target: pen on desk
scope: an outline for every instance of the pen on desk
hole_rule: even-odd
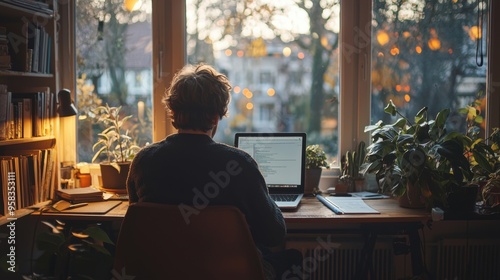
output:
[[[74,204],[70,205],[67,209],[71,209],[84,206],[88,205],[88,203],[77,203],[79,204]]]
[[[332,203],[322,196],[318,194],[317,196],[316,194],[316,198],[336,214],[341,215],[345,213],[339,209],[332,204]]]

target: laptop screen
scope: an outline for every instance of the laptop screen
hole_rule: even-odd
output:
[[[245,151],[252,156],[257,163],[262,174],[268,186],[270,192],[275,193],[299,193],[303,192],[305,155],[305,147],[306,137],[305,133],[237,133],[235,137],[235,146]]]

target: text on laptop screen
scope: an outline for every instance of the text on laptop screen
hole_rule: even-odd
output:
[[[269,188],[276,187],[296,187],[301,184],[302,154],[302,138],[298,136],[276,137],[269,136],[263,137],[239,137],[238,147],[252,156],[258,164],[260,170]]]

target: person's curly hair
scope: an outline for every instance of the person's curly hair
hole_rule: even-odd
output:
[[[216,71],[213,67],[204,64],[195,65],[187,65],[175,74],[170,86],[167,90],[163,101],[170,113],[173,126],[178,129],[190,129],[204,131],[208,131],[214,127],[213,121],[215,117],[222,119],[227,113],[230,100],[230,94],[231,86],[226,76]]]

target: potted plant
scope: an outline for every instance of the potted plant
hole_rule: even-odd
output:
[[[341,160],[341,176],[339,179],[339,181],[347,186],[347,190],[341,192],[358,191],[363,191],[365,182],[363,173],[360,172],[366,156],[366,145],[364,141],[358,143],[356,151],[352,151],[348,150]],[[339,188],[342,189],[342,186]]]
[[[478,200],[482,200],[485,208],[495,207],[495,197],[499,195],[500,185],[499,177],[500,169],[500,128],[494,128],[491,134],[485,139],[481,138],[481,125],[484,119],[481,113],[483,96],[483,92],[479,92],[476,99],[470,104],[458,111],[466,116],[467,128],[466,134],[470,139],[467,151],[467,156],[470,163],[473,176],[472,182],[478,184],[480,191],[478,196]]]
[[[394,124],[385,124],[381,121],[373,125],[365,127],[365,132],[371,132],[372,144],[368,147],[366,162],[363,166],[363,172],[375,173],[380,192],[389,193],[399,198],[400,205],[404,207],[419,208],[436,205],[444,207],[448,206],[448,196],[471,179],[470,165],[464,153],[467,140],[464,134],[457,132],[447,132],[445,123],[451,110],[445,109],[439,112],[434,120],[429,120],[427,114],[427,107],[422,108],[415,116],[413,121],[402,115],[391,100],[383,111],[394,116],[400,117]]]
[[[324,151],[317,143],[313,145],[308,145],[306,148],[306,156],[305,163],[306,167],[305,180],[305,185],[304,194],[310,194],[314,193],[318,186],[321,176],[322,168],[329,168],[327,161],[326,153]]]
[[[490,174],[484,185],[482,189],[481,195],[484,209],[487,209],[492,212],[500,212],[500,168],[495,172]]]
[[[108,159],[100,163],[102,182],[102,189],[114,192],[126,192],[125,186],[129,168],[131,161],[140,149],[129,135],[127,127],[127,123],[132,116],[121,117],[120,114],[121,107],[110,107],[107,103],[106,106],[100,106],[96,108],[96,114],[99,116],[98,121],[104,124],[104,130],[98,134],[99,140],[93,146],[93,150],[97,150],[92,160],[93,163],[98,159],[100,155],[105,154]]]

